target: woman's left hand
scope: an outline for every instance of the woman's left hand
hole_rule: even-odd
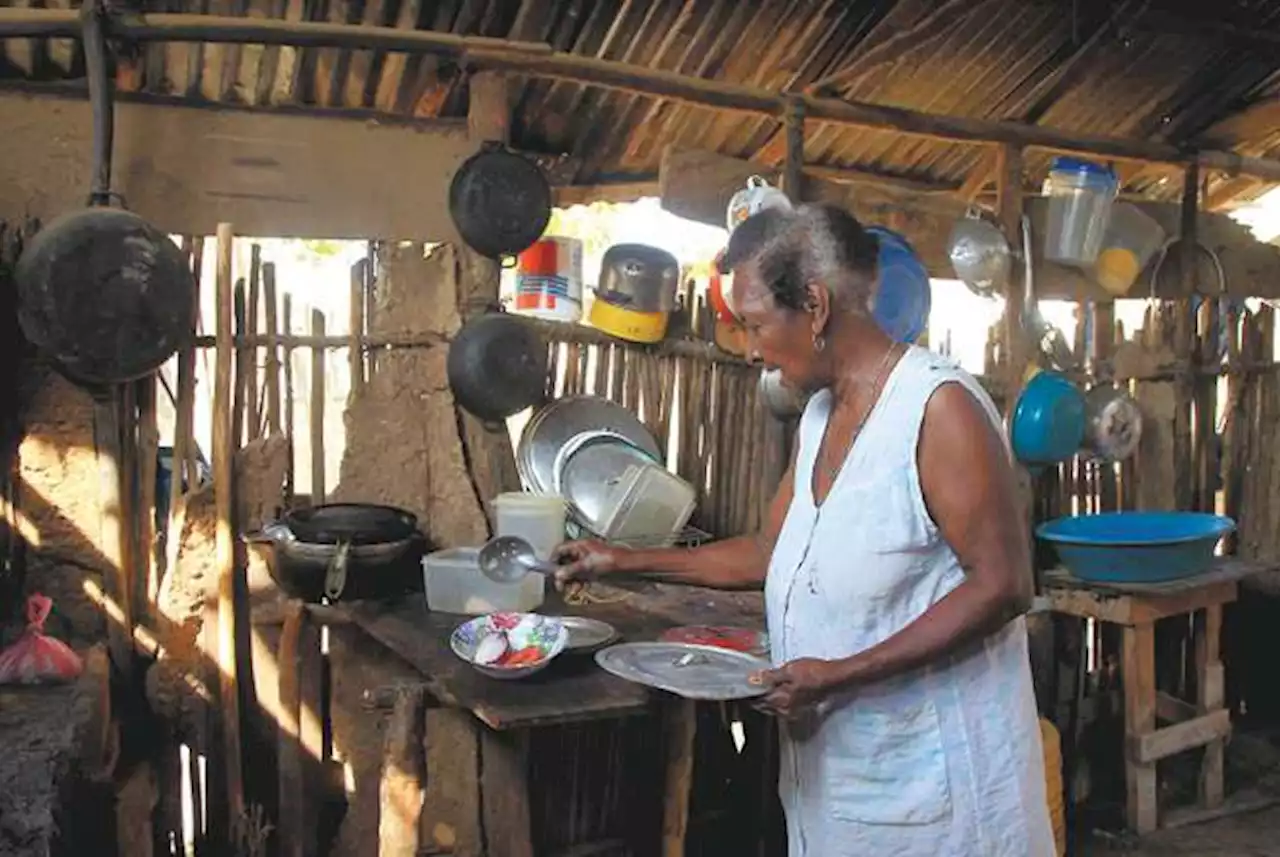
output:
[[[826,697],[839,682],[837,664],[832,661],[813,658],[801,658],[787,663],[777,668],[758,672],[752,678],[752,682],[769,688],[769,692],[759,700],[759,706],[785,720],[796,720],[811,712],[814,707]]]

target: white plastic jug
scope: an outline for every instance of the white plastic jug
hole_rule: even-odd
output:
[[[565,538],[566,516],[566,505],[564,499],[558,495],[517,492],[500,494],[494,501],[496,521],[495,531],[497,536],[517,536],[529,542],[533,547],[538,558],[545,561],[550,559],[551,553]]]

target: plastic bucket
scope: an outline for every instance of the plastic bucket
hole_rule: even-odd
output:
[[[1114,173],[1106,167],[1080,159],[1062,157],[1054,159],[1043,190],[1048,199],[1047,222],[1044,236],[1043,257],[1048,260],[1077,267],[1091,269],[1098,257],[1108,226],[1119,183]]]
[[[494,501],[496,523],[495,528],[497,536],[518,536],[531,544],[540,560],[549,560],[552,552],[565,538],[566,508],[564,499],[558,495],[512,492],[499,495]]]
[[[1166,234],[1160,224],[1136,206],[1126,203],[1117,203],[1112,209],[1108,227],[1102,241],[1102,247],[1094,267],[1094,279],[1115,298],[1125,296],[1151,259],[1165,242]]]
[[[517,261],[514,310],[519,313],[536,317],[576,323],[582,316],[583,290],[583,244],[578,238],[549,236],[540,239],[520,254]]]

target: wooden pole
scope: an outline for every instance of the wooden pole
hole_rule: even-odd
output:
[[[223,760],[226,774],[227,806],[231,822],[240,818],[244,810],[236,649],[236,621],[234,595],[235,564],[234,523],[234,463],[235,441],[230,410],[232,398],[232,274],[234,234],[231,224],[220,223],[217,227],[216,324],[217,344],[213,396],[212,450],[216,516],[215,543],[215,564],[217,575],[217,662],[220,680],[220,705],[222,714]]]
[[[94,415],[94,440],[99,478],[99,491],[101,514],[100,549],[107,566],[106,594],[116,607],[118,615],[106,617],[109,653],[116,667],[125,677],[132,674],[132,648],[131,577],[126,555],[122,495],[122,477],[119,391],[113,388],[109,393],[95,398]]]
[[[313,505],[323,504],[326,494],[325,477],[326,473],[324,443],[325,377],[324,349],[313,346],[311,354],[311,393],[309,413],[311,452],[311,494]],[[311,327],[313,336],[321,337],[325,335],[325,315],[320,309],[312,310]]]
[[[1205,168],[1280,182],[1280,161],[1215,150],[1195,151],[1160,142],[1098,136],[1020,122],[936,115],[885,105],[803,95],[784,95],[753,86],[708,79],[633,64],[553,50],[546,44],[375,26],[169,13],[133,14],[111,18],[108,35],[128,41],[179,41],[329,47],[461,56],[468,67],[583,83],[700,107],[778,118],[783,116],[788,98],[802,99],[809,122],[895,132],[934,139],[985,144],[1006,144],[1091,155],[1102,158],[1182,165],[1195,161]],[[80,37],[77,11],[4,7],[0,12],[0,37]]]
[[[284,381],[283,408],[284,431],[290,447],[288,465],[286,471],[286,498],[293,498],[295,483],[295,461],[296,447],[294,442],[295,434],[295,394],[293,368],[293,348],[286,340],[283,344],[283,377]],[[281,330],[286,337],[292,334],[292,295],[285,293],[282,299],[282,307]]]
[[[249,345],[245,369],[246,374],[245,385],[247,440],[256,440],[262,433],[262,409],[259,398],[258,367],[258,345]],[[256,338],[259,330],[259,315],[261,284],[261,246],[255,243],[251,247],[251,258],[247,297],[245,334]]]
[[[367,260],[360,260],[353,265],[351,271],[349,305],[349,346],[348,351],[351,401],[354,401],[361,393],[365,379],[364,366],[363,343],[365,328],[365,288]]]
[[[231,408],[232,428],[231,434],[233,446],[238,449],[244,442],[246,391],[249,357],[245,314],[246,308],[245,282],[243,278],[236,280],[233,295],[234,338],[228,343],[234,347],[234,377],[233,396]]]
[[[196,354],[195,344],[178,353],[178,365],[175,422],[166,545],[165,574],[176,567],[180,549],[186,502],[183,486],[185,480],[194,488],[198,483],[198,468],[188,462],[195,457],[191,454],[195,445],[193,436]],[[184,238],[184,246],[189,250],[194,286],[193,316],[191,320],[191,330],[197,330],[201,304],[200,300],[204,237]]]
[[[140,567],[146,570],[140,599],[143,617],[153,616],[159,591],[159,562],[156,549],[156,481],[159,438],[157,423],[156,378],[152,374],[136,382],[136,398],[138,410],[137,452],[138,456],[138,486],[137,524],[139,552],[141,556]]]
[[[277,296],[274,264],[269,262],[263,265],[262,272],[267,344],[266,371],[266,417],[269,436],[279,436],[281,432],[280,374],[281,370],[279,355],[279,336],[277,312]]]

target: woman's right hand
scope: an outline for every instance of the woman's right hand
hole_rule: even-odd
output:
[[[621,556],[626,553],[627,549],[592,540],[582,540],[564,543],[557,547],[552,555],[552,560],[560,566],[555,573],[555,581],[558,587],[573,581],[584,581],[619,571]]]

